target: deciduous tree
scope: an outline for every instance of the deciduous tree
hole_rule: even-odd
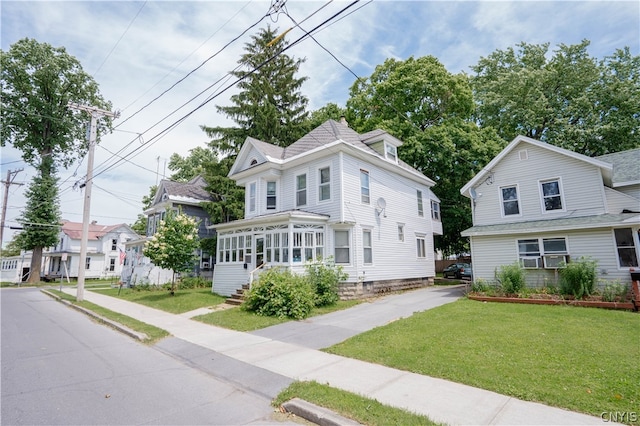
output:
[[[502,138],[509,141],[519,134],[541,140],[554,145],[592,156],[615,152],[640,146],[640,57],[631,55],[628,48],[621,49],[599,61],[588,54],[589,41],[585,40],[579,44],[573,45],[560,44],[553,53],[549,54],[549,43],[537,44],[520,43],[514,48],[498,50],[483,58],[472,69],[476,74],[470,78],[476,103],[476,118],[482,127],[492,126]]]

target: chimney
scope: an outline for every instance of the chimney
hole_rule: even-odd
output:
[[[344,115],[340,117],[340,123],[348,127],[348,123],[345,116]]]

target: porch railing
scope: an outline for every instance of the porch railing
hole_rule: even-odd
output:
[[[254,274],[256,274],[259,270],[263,269],[266,265],[266,263],[262,263],[261,265],[257,267],[249,273],[249,289],[251,289],[253,281],[254,281]]]

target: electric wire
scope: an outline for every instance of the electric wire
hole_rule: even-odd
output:
[[[258,71],[267,64],[273,60],[279,55],[295,46],[305,39],[311,34],[320,28],[333,20],[361,0],[355,0],[333,15],[293,42],[283,48],[254,68],[246,73],[244,75],[222,89],[218,92],[211,95],[206,99],[202,103],[148,140],[144,146],[148,148],[147,144],[152,144],[168,133],[194,113],[241,81]],[[118,160],[111,165],[94,174],[94,178],[101,174],[118,166],[123,160]],[[126,155],[131,155],[142,148],[138,147]]]

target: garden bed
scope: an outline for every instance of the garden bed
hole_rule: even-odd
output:
[[[603,308],[608,309],[635,310],[635,306],[632,301],[611,301],[613,302],[603,301],[599,296],[592,296],[586,299],[575,299],[559,295],[547,294],[533,294],[529,297],[507,296],[494,296],[471,293],[467,297],[472,300],[490,302],[515,303],[553,305],[563,305],[589,307]]]

